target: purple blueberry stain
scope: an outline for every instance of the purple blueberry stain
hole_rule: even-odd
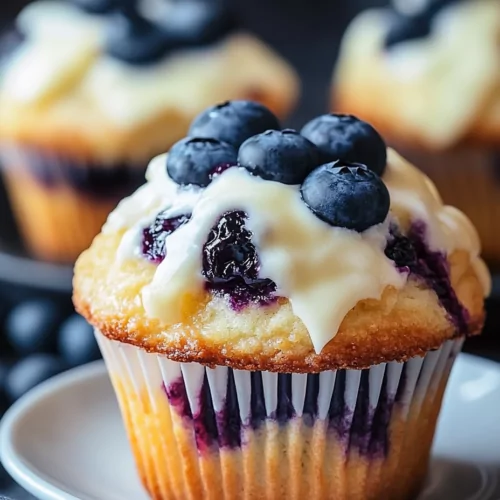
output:
[[[414,222],[411,227],[407,236],[402,235],[396,227],[391,228],[392,235],[387,244],[385,251],[386,256],[393,261],[400,271],[410,274],[423,280],[436,294],[440,303],[447,313],[450,320],[455,326],[458,334],[468,334],[469,313],[461,304],[451,284],[449,265],[445,255],[440,252],[431,250],[427,244],[426,225],[422,222]]]
[[[256,248],[252,241],[252,233],[245,227],[246,214],[242,211],[233,211],[223,214],[211,230],[203,249],[203,274],[207,282],[206,286],[208,290],[217,295],[227,297],[232,308],[238,312],[251,303],[267,305],[275,300],[276,285],[271,280],[259,277],[260,263]]]
[[[141,250],[146,259],[155,264],[159,264],[166,258],[166,240],[167,236],[173,233],[177,229],[189,221],[191,215],[182,215],[174,217],[168,217],[166,212],[160,212],[152,224],[144,229],[142,233]]]

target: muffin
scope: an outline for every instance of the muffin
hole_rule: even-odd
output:
[[[115,389],[142,481],[153,499],[179,499],[400,499],[413,498],[424,481],[435,427],[449,373],[466,336],[479,334],[484,320],[484,296],[490,291],[489,275],[479,255],[481,247],[474,227],[459,210],[443,204],[431,180],[387,146],[373,127],[353,117],[324,115],[307,124],[301,133],[279,129],[271,112],[256,104],[231,102],[221,110],[208,109],[193,122],[188,136],[149,164],[146,184],[118,205],[89,249],[76,262],[73,300],[78,311],[93,325]]]
[[[496,228],[500,213],[499,158],[500,154],[500,4],[497,0],[428,0],[424,2],[397,1],[395,8],[365,11],[356,18],[345,34],[332,90],[332,109],[339,112],[353,113],[376,125],[388,142],[423,170],[436,184],[445,202],[455,205],[469,216],[480,234],[485,258],[493,265],[500,264],[500,241]]]
[[[262,102],[280,116],[285,116],[294,104],[298,89],[296,74],[281,58],[256,38],[241,31],[230,12],[220,6],[193,0],[174,3],[164,12],[150,3],[140,4],[130,0],[37,1],[22,11],[17,20],[17,44],[12,44],[13,37],[8,37],[10,52],[4,55],[0,83],[0,149],[6,182],[21,230],[29,248],[37,257],[59,261],[73,261],[88,246],[120,199],[131,193],[142,183],[147,163],[186,134],[190,121],[204,108],[223,99],[253,99]],[[142,16],[138,7],[148,7]]]

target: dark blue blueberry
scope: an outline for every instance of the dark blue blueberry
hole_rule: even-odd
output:
[[[233,298],[232,304],[236,309],[240,309],[250,302],[267,303],[272,300],[272,296],[276,288],[275,284],[268,279],[259,277],[260,264],[256,249],[252,241],[252,234],[245,226],[246,214],[240,211],[235,211],[224,214],[210,232],[206,243],[203,248],[203,274],[209,283],[212,291],[228,294]]]
[[[237,160],[237,153],[233,146],[229,144],[215,139],[205,138],[184,138],[175,144],[171,149],[167,158],[167,171],[171,179],[181,185],[187,185],[192,184],[204,187],[210,183],[213,175],[221,165],[236,164]]]
[[[209,108],[197,116],[192,123],[188,133],[192,137],[204,137],[217,139],[232,144],[235,148],[239,148],[244,141],[253,136],[268,130],[277,130],[281,128],[278,120],[271,111],[261,104],[252,101],[238,100],[233,101],[227,101]]]
[[[424,9],[412,15],[407,15],[395,13],[385,40],[385,47],[390,48],[401,43],[413,40],[424,38],[430,35],[435,16],[439,14],[441,10],[458,1],[459,0],[430,0]]]
[[[100,358],[100,351],[94,335],[93,327],[81,316],[76,314],[69,317],[62,325],[59,331],[58,342],[58,346],[60,354],[69,365],[76,366],[96,360]]]
[[[399,269],[408,270],[414,269],[417,263],[417,254],[413,242],[408,238],[399,233],[399,231],[393,229],[393,234],[389,240],[385,249],[385,253],[388,258],[394,261],[394,262]]]
[[[401,43],[417,39],[425,38],[430,34],[431,28],[431,20],[425,13],[412,16],[396,15],[394,16],[385,39],[385,47],[390,48]]]
[[[145,65],[154,63],[163,58],[167,53],[178,45],[177,40],[173,39],[164,29],[144,18],[132,8],[119,9],[110,20],[110,27],[106,47],[107,53],[113,57],[127,63],[137,65]]]
[[[309,175],[301,186],[302,199],[315,215],[332,226],[342,227],[360,232],[384,221],[388,214],[390,203],[389,193],[385,185],[377,174],[362,165],[340,165],[336,163],[331,163],[320,166]]]
[[[204,2],[197,0],[184,0],[176,3],[169,11],[168,15],[161,25],[181,47],[196,47],[210,44],[216,42],[235,29],[237,24],[235,18],[230,10],[219,2]]]
[[[142,237],[142,253],[151,263],[159,264],[163,261],[166,255],[166,237],[178,228],[188,222],[190,218],[190,215],[182,215],[175,217],[167,217],[164,211],[158,215],[153,223],[148,227],[143,230]]]
[[[319,150],[314,144],[294,130],[287,129],[282,131],[270,130],[250,138],[241,145],[238,156],[238,163],[252,173],[264,179],[291,185],[300,184],[314,168],[321,164],[321,156]]]
[[[35,300],[22,303],[15,307],[7,317],[5,326],[7,338],[12,346],[18,353],[23,355],[38,352],[52,351],[56,343],[56,333],[62,319],[61,312],[54,302],[49,300]]]
[[[5,390],[11,401],[15,401],[37,385],[55,375],[60,373],[66,369],[66,365],[62,359],[56,356],[48,354],[32,354],[16,363],[8,373],[5,383]]]
[[[71,0],[71,2],[79,8],[88,13],[93,14],[106,14],[111,12],[117,8],[121,5],[135,6],[138,0]]]
[[[369,124],[351,115],[333,114],[326,114],[313,119],[303,127],[301,134],[315,144],[322,151],[324,163],[338,161],[345,163],[362,163],[381,177],[385,168],[387,160],[387,147],[379,133]]]

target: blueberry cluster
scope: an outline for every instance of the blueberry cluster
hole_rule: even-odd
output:
[[[175,144],[168,155],[166,168],[170,177],[180,185],[194,185],[205,187],[211,182],[215,173],[231,166],[243,167],[254,175],[266,180],[292,185],[301,185],[302,198],[311,211],[324,221],[334,226],[363,231],[383,221],[387,215],[390,203],[388,190],[380,177],[384,171],[387,159],[386,146],[382,138],[372,126],[350,115],[327,114],[316,118],[305,125],[300,133],[290,129],[282,129],[276,117],[263,105],[249,101],[230,101],[210,108],[203,112],[193,121],[187,137]]]
[[[74,366],[80,365],[100,358],[98,346],[91,326],[80,316],[70,312],[70,305],[67,306],[54,299],[30,299],[14,303],[2,297],[1,306],[5,307],[4,315],[0,309],[0,405],[4,408],[35,386],[52,376]]]
[[[72,0],[80,9],[92,14],[109,16],[110,21],[107,45],[107,53],[114,57],[131,64],[146,64],[153,63],[164,57],[171,51],[181,48],[203,46],[217,41],[233,29],[236,24],[234,18],[228,10],[219,3],[211,2],[202,2],[198,0],[185,0],[181,2],[176,2],[170,10],[167,18],[160,23],[152,22],[141,15],[137,6],[138,0]]]
[[[420,11],[411,15],[405,15],[401,13],[394,13],[389,31],[385,40],[385,47],[390,48],[403,42],[427,37],[431,31],[433,21],[436,15],[442,10],[458,0],[429,0],[425,7]]]

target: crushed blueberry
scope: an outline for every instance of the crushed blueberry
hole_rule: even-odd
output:
[[[207,280],[209,289],[223,295],[229,294],[233,308],[240,309],[250,302],[267,303],[273,300],[273,294],[276,289],[275,284],[270,280],[259,277],[260,264],[256,249],[252,241],[252,233],[245,227],[246,214],[241,211],[232,211],[223,215],[210,231],[207,241],[203,248],[203,274]]]
[[[227,101],[209,108],[197,116],[192,123],[189,132],[189,136],[194,137],[200,137],[217,139],[232,144],[235,148],[239,148],[242,143],[249,138],[257,134],[263,133],[267,130],[277,130],[281,128],[278,120],[271,111],[261,104],[255,102],[242,100],[235,100],[233,101]]]
[[[247,139],[240,147],[238,155],[238,163],[253,174],[265,179],[291,185],[300,184],[313,169],[321,164],[321,156],[317,147],[307,139],[294,130],[286,129],[281,131],[275,130],[270,130]]]
[[[323,154],[323,163],[337,161],[364,164],[380,176],[382,175],[387,163],[387,148],[383,139],[377,131],[368,123],[350,115],[334,114],[326,114],[313,119],[302,128],[301,134],[317,146]]]
[[[180,185],[187,185],[191,184],[205,187],[211,182],[213,175],[218,173],[228,167],[237,163],[237,153],[233,146],[229,144],[213,138],[184,138],[176,143],[171,149],[167,159],[166,167],[170,178]]]
[[[163,212],[158,215],[153,223],[148,227],[143,230],[142,237],[142,253],[151,263],[160,264],[166,256],[166,240],[167,236],[173,233],[177,229],[189,221],[191,215],[182,215],[175,217],[167,217],[166,212]]]
[[[452,286],[449,271],[449,266],[445,255],[439,252],[430,250],[426,242],[426,226],[419,222],[413,224],[407,236],[402,235],[396,228],[391,228],[392,235],[385,249],[386,256],[395,262],[396,266],[403,272],[409,272],[415,276],[421,278],[436,294],[441,304],[456,327],[459,334],[468,334],[468,322],[469,316],[467,311],[460,302]]]
[[[313,171],[306,179],[301,187],[301,194],[305,203],[316,216],[332,226],[341,227],[361,232],[384,221],[389,211],[390,197],[386,186],[377,175],[363,165],[355,164],[340,165],[336,163],[330,163],[321,166]]]

